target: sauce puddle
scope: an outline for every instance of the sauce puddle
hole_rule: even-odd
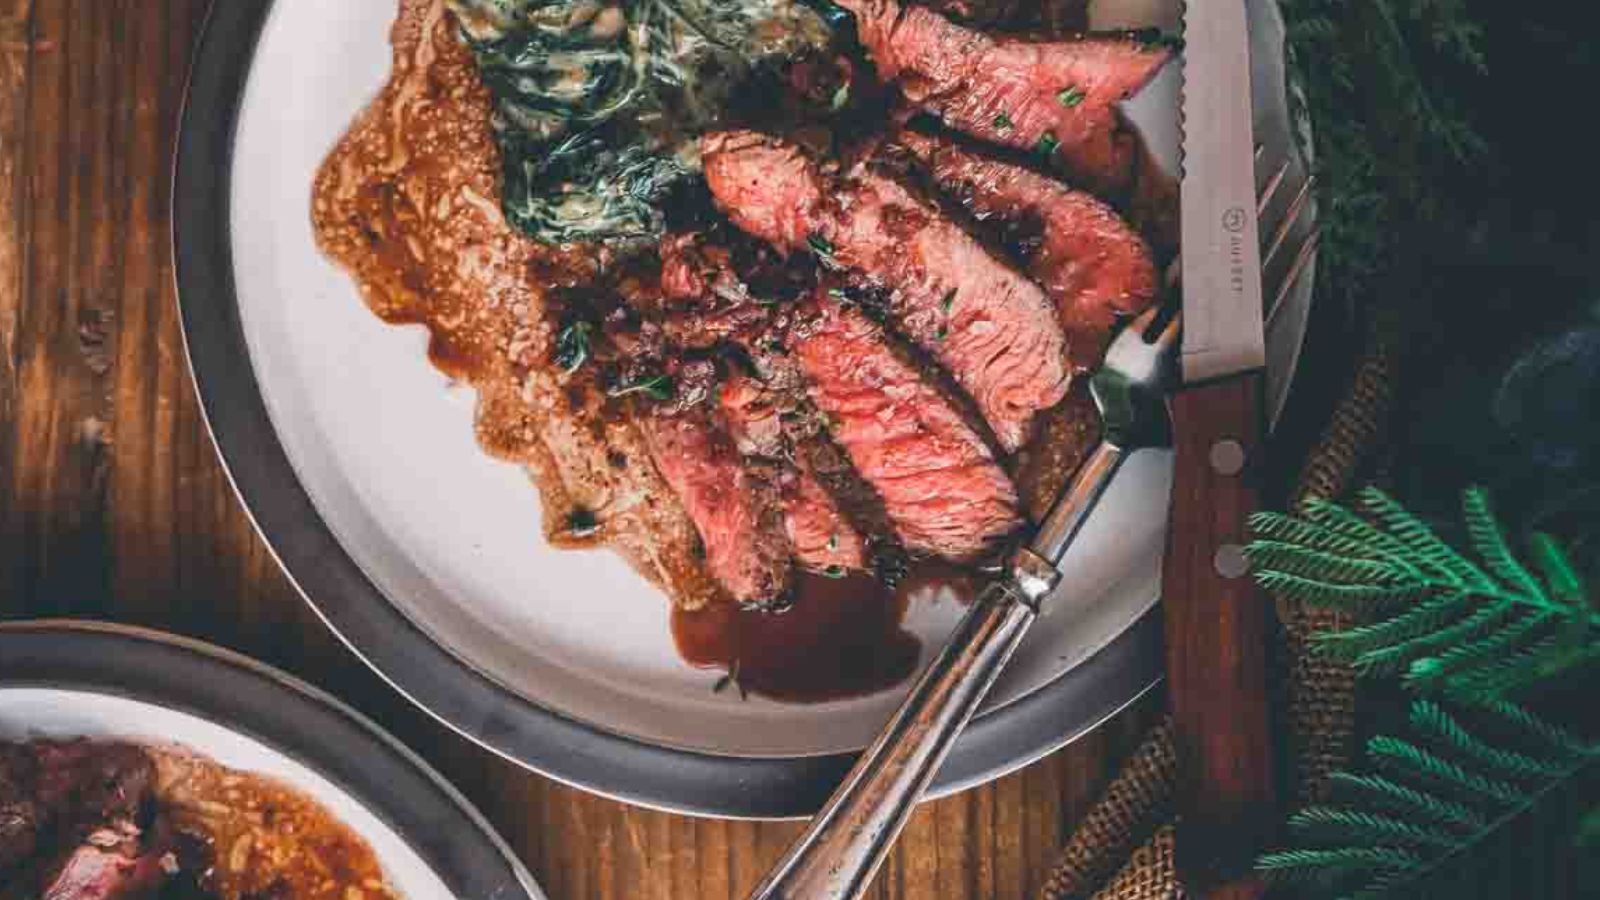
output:
[[[674,610],[671,627],[681,656],[693,666],[737,672],[737,688],[776,700],[799,703],[814,703],[866,695],[897,685],[915,671],[921,643],[901,627],[906,608],[905,596],[889,590],[871,576],[855,575],[837,579],[803,572],[797,582],[794,606],[780,613],[747,610],[730,603],[718,603],[697,611]]]
[[[945,565],[919,567],[893,591],[869,575],[857,574],[837,579],[810,573],[800,573],[793,607],[779,613],[746,610],[728,602],[693,611],[673,610],[672,630],[679,653],[690,665],[736,673],[736,684],[728,687],[789,703],[816,703],[864,696],[899,685],[916,671],[922,642],[902,627],[908,606],[942,585],[966,595],[969,576]]]

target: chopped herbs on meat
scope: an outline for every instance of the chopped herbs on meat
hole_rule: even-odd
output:
[[[825,261],[831,261],[835,250],[834,245],[825,237],[819,233],[813,233],[807,237],[807,243],[816,255]]]
[[[995,128],[1004,130],[1012,128],[1014,123],[1006,113],[1002,112],[996,115],[993,120],[993,124]]]
[[[959,288],[952,288],[942,297],[940,306],[943,312],[947,314],[952,310],[954,302],[959,292]]]
[[[1038,154],[1047,158],[1053,156],[1059,147],[1059,140],[1053,132],[1046,131],[1038,140],[1035,146],[1035,150]]]
[[[1087,94],[1075,85],[1071,85],[1063,89],[1057,93],[1057,100],[1061,105],[1069,108],[1078,106],[1086,99]]]
[[[577,371],[590,358],[590,340],[591,324],[585,321],[578,321],[567,326],[558,333],[554,359],[555,363],[568,375]]]
[[[607,392],[610,397],[618,398],[638,393],[643,393],[658,401],[672,400],[676,392],[674,381],[670,375],[660,374],[637,378],[616,385]]]
[[[599,521],[594,512],[584,508],[576,508],[567,515],[567,533],[576,538],[582,538],[594,535],[599,529]]]
[[[793,0],[622,0],[609,4],[587,0],[449,0],[495,104],[494,125],[503,156],[503,204],[508,221],[533,239],[552,244],[599,240],[640,241],[656,238],[666,229],[661,205],[700,168],[697,136],[723,120],[739,87],[782,60],[826,45],[832,30],[810,7]]]
[[[833,94],[830,105],[832,110],[836,112],[842,110],[848,105],[850,97],[850,84],[847,82],[842,84]]]
[[[720,694],[726,691],[731,687],[737,690],[741,700],[748,700],[748,689],[740,682],[739,675],[740,665],[736,659],[730,670],[722,676],[717,679],[712,688],[712,694]]]
[[[847,570],[843,567],[839,565],[830,565],[821,571],[822,575],[831,579],[841,579],[845,578],[847,574]]]

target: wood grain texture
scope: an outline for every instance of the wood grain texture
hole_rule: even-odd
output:
[[[0,0],[0,613],[8,617],[90,616],[158,627],[211,640],[279,665],[353,702],[430,760],[485,811],[555,899],[742,897],[796,834],[798,825],[699,820],[631,808],[558,785],[485,753],[402,701],[333,639],[285,581],[243,514],[209,444],[184,361],[171,277],[168,205],[170,155],[190,50],[205,12],[206,0]],[[1012,776],[920,810],[872,893],[877,898],[1015,898],[1035,894],[1066,834],[1090,805],[1158,711],[1148,700],[1063,752]]]
[[[1260,375],[1249,374],[1186,389],[1173,397],[1174,479],[1162,591],[1166,647],[1169,697],[1178,770],[1178,865],[1186,885],[1197,888],[1245,871],[1276,819],[1277,780],[1276,751],[1269,718],[1268,663],[1270,603],[1243,569],[1226,572],[1220,556],[1230,545],[1236,554],[1248,540],[1248,516],[1257,509],[1256,476],[1263,428]],[[1260,886],[1233,885],[1205,895],[1220,898],[1259,897]]]

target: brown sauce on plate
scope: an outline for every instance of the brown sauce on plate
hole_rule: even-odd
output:
[[[747,692],[782,701],[810,703],[867,695],[896,685],[914,672],[920,651],[919,641],[901,627],[907,604],[905,592],[889,590],[869,575],[852,575],[837,579],[805,572],[798,577],[793,605],[781,612],[757,611],[726,602],[695,611],[674,610],[672,630],[681,656],[692,665],[727,671],[731,679],[717,683],[726,690]]]

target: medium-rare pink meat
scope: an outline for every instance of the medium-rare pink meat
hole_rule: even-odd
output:
[[[796,560],[808,570],[833,573],[867,568],[866,541],[846,517],[835,499],[823,488],[804,456],[788,453],[778,400],[762,383],[745,376],[736,376],[723,383],[719,403],[739,450],[748,456],[765,457],[779,468],[785,530]]]
[[[808,382],[808,393],[817,409],[828,417],[830,434],[847,452],[857,471],[880,494],[885,509],[906,548],[962,561],[976,558],[1020,524],[1015,488],[979,434],[915,366],[898,356],[880,328],[859,311],[821,298],[817,318],[792,336],[791,351]]]
[[[659,472],[678,496],[701,536],[710,573],[738,601],[759,604],[779,599],[788,589],[790,570],[789,549],[774,483],[757,467],[745,464],[728,432],[706,410],[696,408],[675,412],[647,412],[639,417]]]
[[[948,126],[990,142],[1031,151],[1059,160],[1072,173],[1097,190],[1120,194],[1131,182],[1136,157],[1134,140],[1119,120],[1116,105],[1146,84],[1170,56],[1168,49],[1127,35],[1088,36],[1072,40],[1045,42],[993,38],[954,23],[927,8],[903,5],[895,0],[840,0],[856,17],[859,36],[883,79],[897,82],[909,102],[940,117]]]
[[[158,864],[86,843],[76,849],[61,865],[58,871],[47,879],[40,895],[40,900],[143,900],[152,896],[164,876]]]
[[[1093,196],[1017,165],[1002,162],[965,149],[951,141],[914,132],[902,134],[899,143],[921,161],[941,188],[956,197],[980,220],[999,220],[1029,233],[1023,252],[1029,276],[1043,287],[1054,303],[1078,366],[1094,366],[1117,317],[1138,314],[1157,298],[1157,276],[1149,249],[1140,235],[1106,204]]]
[[[1036,413],[1054,406],[1065,394],[1069,379],[1064,336],[1050,303],[1040,288],[1001,261],[937,209],[889,177],[871,172],[830,179],[792,143],[748,132],[709,135],[703,145],[707,179],[717,203],[739,227],[786,249],[810,248],[827,264],[855,270],[886,292],[894,325],[940,363],[970,396],[1005,450],[1014,451],[1027,442]]]

